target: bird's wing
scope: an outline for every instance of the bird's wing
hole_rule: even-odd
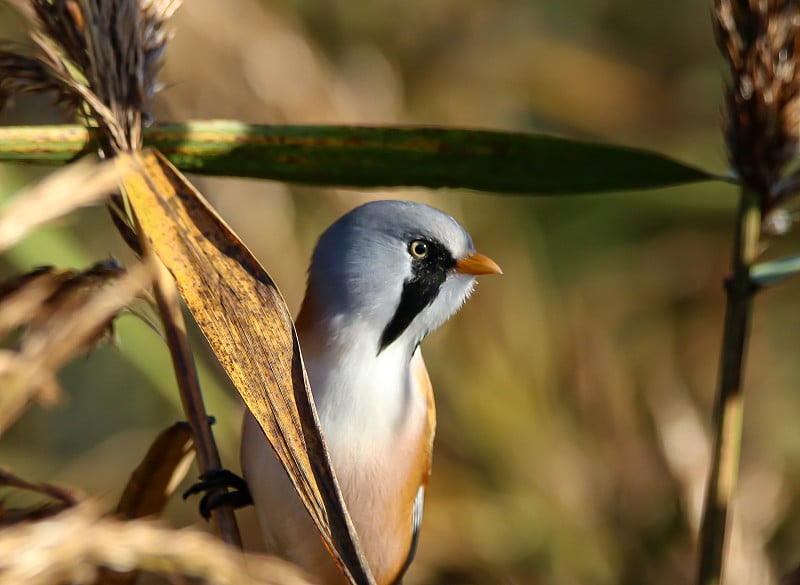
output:
[[[425,493],[431,472],[432,454],[436,420],[435,406],[432,385],[422,356],[419,347],[414,354],[410,364],[412,376],[416,383],[417,389],[425,398],[427,405],[427,415],[423,439],[420,443],[422,447],[419,455],[424,458],[421,467],[423,471],[413,504],[412,513],[412,537],[409,552],[401,572],[395,583],[399,583],[413,560],[416,553],[423,513]]]

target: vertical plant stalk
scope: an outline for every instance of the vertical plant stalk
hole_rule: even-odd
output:
[[[142,146],[142,122],[147,104],[158,88],[157,75],[170,34],[166,29],[167,21],[179,6],[180,0],[29,0],[23,3],[33,15],[31,37],[38,48],[38,53],[28,55],[0,48],[0,92],[55,92],[58,101],[74,113],[90,118],[99,131],[100,149],[106,157],[139,152]],[[115,223],[126,241],[155,271],[153,288],[172,360],[185,413],[191,427],[201,472],[222,467],[202,398],[199,381],[176,288],[171,276],[152,251],[147,237],[135,217],[126,217],[124,199],[119,195],[113,195],[110,204]],[[242,547],[232,507],[223,505],[213,515],[224,541]]]
[[[750,323],[753,291],[750,273],[757,254],[760,235],[762,214],[759,195],[743,187],[737,218],[732,264],[732,274],[726,284],[727,298],[718,388],[714,409],[714,436],[712,459],[700,532],[699,552],[698,585],[716,585],[722,582],[723,563],[729,512],[735,492],[740,454],[743,413],[742,378],[746,346]]]
[[[143,253],[144,260],[156,266],[156,276],[153,287],[159,314],[162,320],[184,411],[192,431],[195,448],[201,473],[222,468],[221,459],[211,428],[208,415],[204,404],[196,366],[189,342],[185,321],[181,309],[179,297],[172,276],[155,255],[146,236],[136,221],[136,226]],[[212,510],[212,517],[218,528],[221,538],[227,543],[241,549],[242,543],[233,508],[229,505],[222,505]]]
[[[212,432],[208,415],[203,402],[197,370],[189,343],[185,322],[180,306],[178,294],[172,277],[158,260],[153,258],[158,264],[159,274],[154,285],[154,292],[164,326],[184,410],[192,430],[201,473],[222,468],[220,455]],[[230,505],[222,505],[212,510],[212,516],[224,541],[239,548],[242,544],[233,509]]]
[[[713,0],[712,20],[717,43],[729,66],[730,80],[727,86],[724,124],[727,149],[731,166],[742,186],[740,205],[736,220],[731,276],[727,282],[727,301],[718,390],[713,413],[714,435],[712,460],[700,533],[697,585],[717,585],[722,583],[726,535],[737,479],[741,443],[743,412],[742,374],[754,292],[751,272],[759,250],[763,219],[797,194],[798,173],[786,175],[800,148],[800,4],[795,0]]]

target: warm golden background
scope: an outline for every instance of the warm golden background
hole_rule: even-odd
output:
[[[406,583],[655,584],[690,583],[694,568],[693,551],[708,455],[708,431],[721,334],[723,293],[735,199],[733,188],[710,184],[649,192],[563,198],[524,198],[449,191],[395,190],[380,193],[313,189],[260,181],[197,178],[197,184],[271,272],[294,312],[302,298],[307,260],[319,232],[343,212],[373,197],[418,199],[447,210],[469,228],[479,250],[497,259],[507,274],[485,280],[461,313],[423,344],[437,393],[439,426],[433,475],[418,557]],[[713,45],[708,4],[692,0],[648,4],[634,0],[272,0],[191,0],[173,18],[175,38],[167,54],[154,116],[159,121],[224,118],[266,123],[432,124],[539,131],[648,147],[717,171],[726,168],[720,127],[724,66]],[[68,399],[56,409],[33,408],[0,442],[0,463],[28,479],[69,484],[114,504],[131,470],[159,430],[182,417],[164,343],[142,320],[126,315],[118,321],[118,342],[70,365],[62,374]],[[758,298],[747,370],[744,450],[729,569],[730,583],[774,583],[800,561],[800,428],[798,282],[791,282]],[[2,277],[43,264],[82,267],[108,255],[129,258],[103,209],[89,209],[31,237],[0,260]],[[199,337],[195,335],[209,406],[226,463],[236,469],[241,408]],[[43,98],[17,100],[0,119],[5,124],[59,121]],[[0,198],[41,175],[42,170],[0,165]],[[194,504],[175,500],[168,509],[168,521],[178,526],[198,522]],[[1,37],[22,38],[21,21],[0,6]],[[771,242],[770,256],[798,249],[798,237],[793,233]],[[239,513],[250,546],[259,546],[253,519]]]

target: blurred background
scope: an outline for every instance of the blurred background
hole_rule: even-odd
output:
[[[708,432],[720,344],[735,189],[717,184],[601,196],[534,198],[417,189],[365,192],[297,187],[263,181],[197,178],[196,184],[266,266],[295,313],[303,294],[307,261],[319,233],[340,214],[370,198],[422,200],[446,210],[468,227],[479,250],[497,260],[506,275],[484,279],[459,315],[423,343],[438,402],[438,436],[419,552],[406,583],[631,584],[690,583],[695,569],[694,548],[709,451]],[[651,148],[717,172],[727,168],[721,131],[724,66],[714,46],[707,3],[694,0],[652,3],[623,0],[354,0],[342,3],[313,0],[192,0],[177,12],[153,116],[158,121],[225,118],[264,123],[431,124],[544,132]],[[129,475],[159,430],[182,417],[167,351],[157,334],[135,316],[123,316],[117,323],[117,343],[100,348],[62,371],[67,400],[55,408],[33,407],[0,441],[0,464],[28,479],[68,484],[114,505]],[[800,285],[796,280],[758,297],[747,364],[744,448],[728,574],[731,583],[774,583],[800,562],[800,433],[797,429],[800,320],[796,300]],[[130,258],[103,209],[88,209],[32,236],[0,260],[0,277],[45,264],[80,268],[106,257]],[[208,402],[225,463],[236,470],[241,406],[196,330],[195,340]],[[53,123],[61,120],[43,97],[16,99],[0,117],[3,124]],[[45,174],[43,169],[0,165],[0,198]],[[199,524],[195,503],[174,499],[166,515],[172,525]],[[0,4],[1,38],[23,38],[23,22]],[[770,239],[766,256],[786,255],[800,246],[796,232]],[[260,547],[255,521],[247,510],[238,513],[249,548]]]

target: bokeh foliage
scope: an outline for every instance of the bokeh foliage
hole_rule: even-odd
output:
[[[419,556],[408,582],[631,583],[689,582],[693,571],[692,553],[708,450],[706,434],[717,363],[724,296],[720,284],[727,268],[735,189],[717,184],[580,199],[511,200],[458,192],[398,191],[365,194],[242,180],[202,179],[197,183],[268,268],[293,309],[302,297],[305,266],[317,234],[341,212],[370,197],[421,199],[450,211],[470,228],[479,250],[499,260],[505,278],[483,283],[459,317],[425,343],[440,406],[435,468]],[[718,171],[725,166],[720,129],[722,75],[704,4],[682,0],[661,6],[591,0],[485,2],[480,0],[362,0],[345,3],[194,0],[174,17],[177,34],[167,58],[155,119],[228,118],[257,122],[326,123],[425,123],[557,132],[649,147]],[[127,316],[120,321],[118,347],[103,347],[63,372],[70,403],[55,410],[34,409],[0,444],[0,460],[27,477],[66,482],[115,501],[127,474],[158,430],[180,417],[165,347],[145,325]],[[742,477],[732,549],[731,582],[770,582],[797,562],[800,537],[797,528],[800,442],[794,429],[797,332],[793,282],[759,298],[746,383],[750,387]],[[109,254],[128,257],[103,211],[87,209],[69,223],[32,236],[4,260],[3,275],[44,263],[81,267]],[[234,466],[239,408],[207,353],[203,381],[227,463]],[[43,99],[15,102],[4,123],[57,122]],[[5,164],[0,170],[0,191],[9,192],[32,178],[29,169]],[[175,523],[197,521],[191,506],[175,502],[170,511]],[[776,240],[770,255],[797,249],[796,235]],[[3,15],[0,28],[16,26]]]

